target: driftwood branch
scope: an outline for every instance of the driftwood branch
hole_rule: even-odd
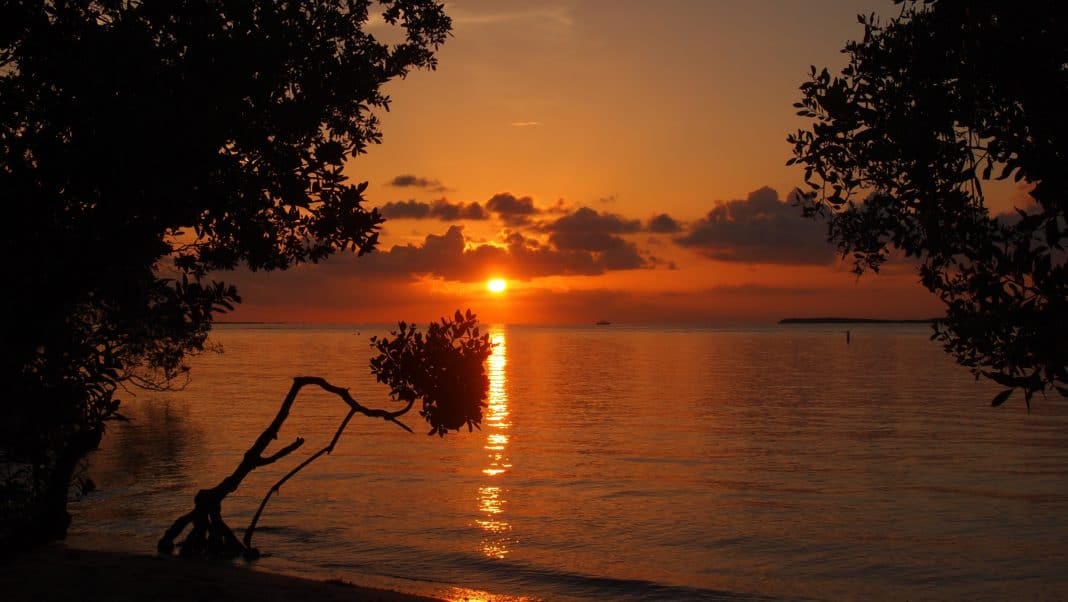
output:
[[[258,466],[268,465],[287,455],[302,446],[304,442],[303,438],[297,437],[294,442],[269,457],[259,459]]]
[[[296,377],[273,420],[245,453],[242,460],[232,473],[213,488],[200,490],[195,497],[193,510],[177,519],[157,543],[159,553],[171,554],[175,546],[174,540],[192,523],[192,529],[181,545],[181,556],[211,556],[232,557],[240,555],[255,557],[260,554],[251,546],[251,539],[260,517],[269,499],[285,483],[313,461],[332,452],[352,418],[357,414],[392,422],[409,432],[410,428],[397,419],[413,407],[414,399],[410,399],[403,408],[393,411],[367,408],[356,401],[345,388],[334,386],[321,377]],[[261,503],[244,535],[244,542],[239,541],[221,515],[221,503],[226,496],[236,490],[245,477],[254,469],[271,464],[295,451],[303,445],[304,439],[299,437],[273,454],[264,455],[268,446],[275,440],[299,393],[306,386],[316,386],[337,396],[349,406],[349,411],[339,426],[329,444],[302,462],[271,487]]]
[[[290,471],[271,487],[265,495],[244,534],[243,544],[248,551],[255,550],[250,543],[260,517],[270,498],[289,480],[305,467],[320,457],[331,453],[348,423],[357,414],[356,410],[350,410],[339,426],[333,438],[328,445],[306,459]]]

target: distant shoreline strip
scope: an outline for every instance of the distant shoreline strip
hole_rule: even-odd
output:
[[[917,319],[886,319],[864,318],[824,317],[818,317],[816,318],[785,318],[780,320],[778,324],[930,324],[936,322],[939,318]]]

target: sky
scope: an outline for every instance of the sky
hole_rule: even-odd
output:
[[[857,13],[896,14],[891,0],[732,0],[698,1],[562,0],[558,1],[460,0],[447,3],[454,34],[440,51],[438,69],[388,84],[391,111],[381,114],[383,142],[348,163],[345,173],[354,181],[369,181],[366,198],[386,216],[378,252],[359,258],[346,254],[284,272],[231,274],[245,300],[228,320],[352,323],[430,320],[468,307],[489,323],[587,323],[598,320],[646,323],[759,324],[790,316],[925,318],[942,314],[940,303],[919,285],[913,264],[891,261],[880,274],[856,278],[825,240],[825,225],[801,218],[788,196],[802,181],[801,168],[785,166],[791,150],[785,136],[805,125],[792,108],[811,65],[838,70],[846,63],[840,48],[863,33]],[[993,205],[1011,206],[1012,189],[993,192]],[[508,282],[505,292],[489,292],[486,281],[497,277]]]

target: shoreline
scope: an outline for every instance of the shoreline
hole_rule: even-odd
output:
[[[5,592],[5,599],[14,601],[29,600],[40,601],[95,600],[112,602],[210,600],[223,600],[233,602],[262,602],[267,599],[303,602],[443,602],[439,599],[360,585],[340,580],[319,580],[249,569],[224,561],[207,561],[71,548],[58,543],[25,552],[0,565],[0,591]]]
[[[864,318],[830,317],[802,318],[791,317],[781,319],[777,323],[781,325],[788,324],[931,324],[938,321],[940,318],[916,319],[898,319]]]

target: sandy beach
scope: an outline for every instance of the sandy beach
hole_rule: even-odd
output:
[[[22,555],[0,566],[0,588],[6,601],[106,601],[110,602],[161,601],[200,601],[263,602],[269,600],[331,602],[433,602],[435,599],[346,583],[319,581],[255,571],[226,563],[72,549],[57,545],[42,548]]]

